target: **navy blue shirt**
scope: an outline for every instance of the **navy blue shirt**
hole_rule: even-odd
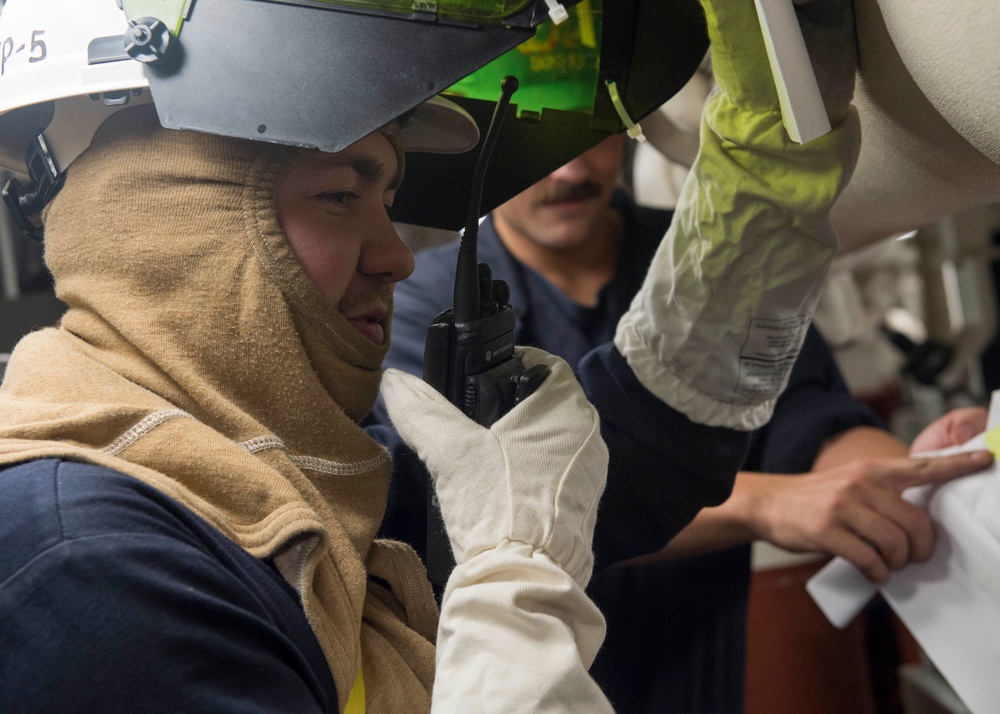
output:
[[[608,484],[600,506],[595,536],[596,572],[589,591],[608,619],[608,636],[591,672],[620,712],[742,713],[746,604],[749,580],[749,547],[643,566],[614,565],[621,560],[658,550],[703,507],[727,496],[736,469],[791,473],[807,471],[826,438],[855,425],[877,423],[874,413],[851,399],[826,345],[815,330],[810,330],[786,392],[779,399],[771,424],[753,435],[746,462],[734,432],[695,425],[654,398],[637,381],[611,343],[617,323],[638,290],[672,214],[635,205],[620,191],[611,203],[623,218],[624,242],[614,278],[601,291],[596,307],[575,305],[535,271],[518,263],[502,244],[489,217],[479,228],[479,257],[511,288],[511,303],[518,317],[516,343],[536,346],[560,356],[574,366],[592,401],[600,410],[610,454]],[[458,244],[451,243],[417,253],[415,275],[396,287],[392,342],[386,365],[421,375],[425,333],[432,318],[451,305]],[[397,459],[409,466],[394,473],[386,531],[423,549],[426,482],[414,457],[396,444]]]
[[[625,240],[615,277],[602,291],[600,328],[577,329],[551,303],[551,287],[535,272],[519,264],[502,246],[489,217],[479,226],[479,260],[492,266],[494,277],[508,282],[511,302],[517,317],[516,343],[538,346],[563,357],[573,366],[589,398],[601,414],[603,436],[609,448],[611,462],[607,487],[601,501],[594,541],[595,558],[598,568],[659,549],[694,517],[700,508],[722,502],[730,494],[735,473],[745,457],[750,437],[744,432],[695,424],[644,389],[610,340],[618,318],[626,309],[640,284],[670,217],[667,213],[634,205],[619,193],[613,201],[623,218]],[[451,305],[457,254],[455,243],[417,253],[415,274],[396,286],[391,348],[384,364],[421,375],[427,326],[436,315]],[[368,423],[370,432],[393,452],[395,465],[383,535],[409,541],[423,557],[426,553],[426,497],[430,479],[420,463],[388,425],[387,415],[379,404]],[[652,470],[650,464],[662,464],[663,471]]]
[[[296,593],[270,563],[254,558],[186,508],[134,478],[100,467],[50,458],[0,470],[0,712],[337,712],[334,681]]]

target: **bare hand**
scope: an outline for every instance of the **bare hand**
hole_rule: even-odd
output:
[[[911,445],[910,453],[914,455],[962,444],[985,430],[987,423],[987,410],[977,407],[953,410],[930,424],[915,438]]]
[[[751,509],[758,536],[791,551],[817,551],[845,557],[874,582],[884,581],[892,570],[898,569],[910,562],[924,561],[932,554],[934,543],[933,525],[926,512],[901,498],[902,491],[912,486],[942,482],[983,469],[993,460],[989,452],[974,452],[947,457],[922,459],[899,458],[858,459],[834,468],[795,476],[755,475],[755,479],[768,479],[768,485],[757,492],[756,503]],[[957,416],[938,427],[926,438],[955,438],[954,430],[967,422]]]

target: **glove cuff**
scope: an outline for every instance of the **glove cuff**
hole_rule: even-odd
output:
[[[735,403],[722,401],[692,386],[673,373],[661,360],[657,353],[645,343],[635,323],[636,315],[630,311],[619,322],[614,340],[616,347],[625,358],[639,382],[652,394],[669,406],[688,417],[692,421],[709,426],[729,428],[741,431],[751,431],[764,426],[771,418],[776,398],[768,399],[760,403]]]
[[[479,553],[463,563],[458,564],[449,578],[442,599],[442,627],[447,626],[447,620],[455,608],[465,607],[470,593],[477,593],[472,599],[490,599],[497,597],[520,607],[536,607],[548,600],[561,603],[573,617],[563,618],[574,632],[574,637],[581,660],[587,668],[592,664],[605,635],[604,617],[585,593],[587,580],[570,574],[545,551],[527,543],[505,540],[493,548]]]

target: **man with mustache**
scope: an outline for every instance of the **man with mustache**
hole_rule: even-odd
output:
[[[643,554],[641,540],[611,548],[607,522],[626,523],[635,502],[604,501],[595,536],[597,570],[589,590],[610,623],[607,639],[591,671],[621,712],[738,712],[743,710],[745,621],[750,571],[750,542],[761,538],[793,551],[815,551],[847,557],[873,580],[885,580],[890,570],[930,556],[934,536],[927,516],[899,496],[904,485],[954,477],[960,472],[921,475],[926,465],[905,458],[909,449],[882,428],[876,414],[850,397],[827,345],[812,328],[770,424],[754,433],[750,452],[727,503],[701,511],[692,524],[655,554]],[[626,137],[619,135],[609,138],[497,208],[480,225],[480,255],[511,288],[511,301],[519,318],[517,343],[539,346],[577,366],[590,351],[613,338],[619,318],[628,307],[671,220],[672,213],[637,205],[617,183]],[[415,274],[396,291],[393,343],[386,364],[419,374],[422,367],[423,333],[433,316],[450,305],[456,246],[450,244],[417,252]],[[967,410],[947,415],[918,438],[914,453],[965,440],[985,427],[983,410]],[[401,515],[416,500],[406,485],[397,483],[390,504],[390,529],[407,521]],[[616,454],[612,443],[609,489],[614,487]],[[421,545],[422,533],[394,532]],[[642,556],[635,563],[615,563],[631,556]]]

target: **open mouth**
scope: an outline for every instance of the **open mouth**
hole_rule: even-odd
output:
[[[363,316],[354,318],[348,320],[362,335],[375,344],[380,345],[384,343],[385,337],[385,333],[380,320],[373,316]]]

